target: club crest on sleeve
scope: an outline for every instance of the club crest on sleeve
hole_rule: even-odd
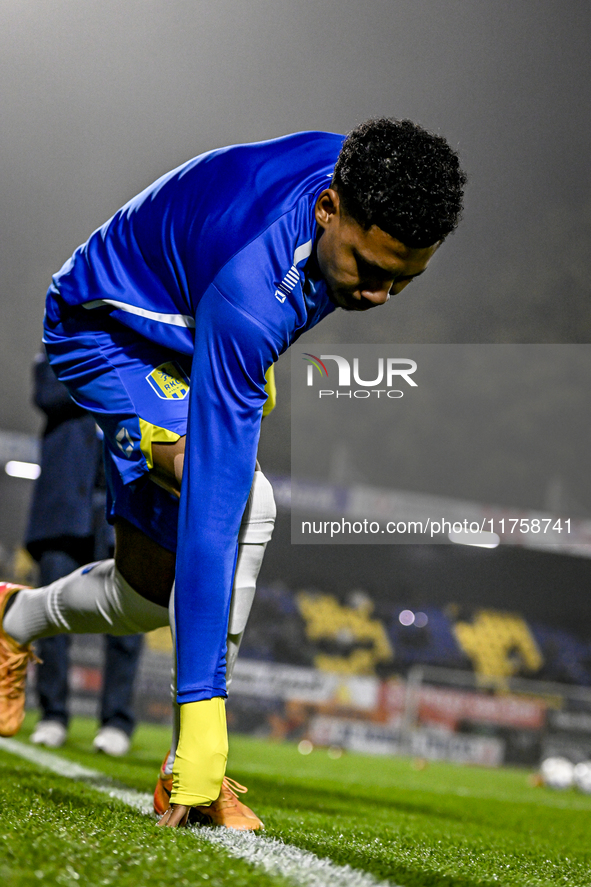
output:
[[[190,386],[189,381],[186,375],[179,365],[174,360],[160,365],[151,371],[145,378],[159,398],[164,399],[183,399],[188,395]]]

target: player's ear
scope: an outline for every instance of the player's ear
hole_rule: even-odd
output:
[[[321,192],[316,202],[315,211],[316,222],[320,227],[325,228],[339,217],[341,209],[340,199],[337,191],[331,188],[328,188]]]

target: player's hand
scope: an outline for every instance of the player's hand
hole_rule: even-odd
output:
[[[158,827],[183,827],[187,825],[189,813],[191,808],[188,806],[180,804],[172,804],[157,823]]]

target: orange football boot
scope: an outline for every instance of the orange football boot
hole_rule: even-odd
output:
[[[17,585],[10,583],[0,582],[0,736],[6,737],[15,735],[21,727],[24,718],[26,673],[29,661],[39,661],[30,645],[21,646],[8,635],[2,628],[2,623],[9,599],[25,586]]]
[[[226,775],[223,780],[221,790],[217,800],[208,805],[204,805],[192,807],[189,816],[189,822],[194,823],[220,825],[238,830],[257,830],[264,829],[264,824],[249,807],[242,803],[236,793],[246,793],[248,789]],[[164,770],[168,757],[168,752],[162,766],[154,794],[154,812],[161,817],[169,807],[173,784],[172,775],[167,775]]]

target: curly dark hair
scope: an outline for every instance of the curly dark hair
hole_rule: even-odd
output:
[[[346,212],[366,230],[374,224],[409,247],[423,248],[442,240],[455,229],[461,217],[463,189],[467,179],[459,164],[459,158],[442,137],[431,133],[409,120],[378,118],[363,122],[347,136],[336,164],[332,185],[338,191]]]

